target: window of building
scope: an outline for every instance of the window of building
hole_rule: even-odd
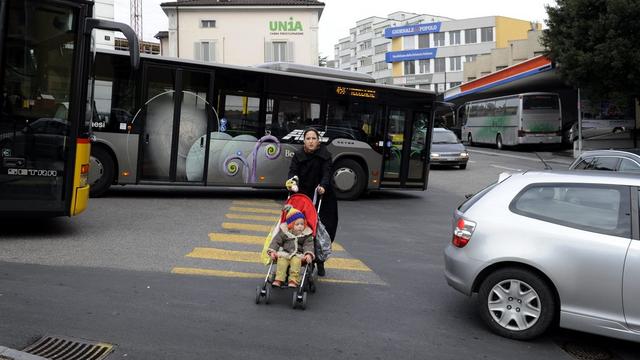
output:
[[[455,57],[451,57],[450,60],[450,71],[458,71],[462,70],[461,59],[460,55]]]
[[[359,49],[361,50],[365,50],[371,48],[372,44],[371,40],[366,40],[368,41],[364,41],[359,44]]]
[[[444,58],[435,58],[434,63],[434,72],[438,73],[441,72],[445,72],[446,70],[446,59]]]
[[[434,33],[434,46],[445,46],[445,33],[441,32],[439,33]]]
[[[381,45],[376,45],[374,50],[375,52],[375,54],[379,54],[384,53],[386,52],[388,48],[388,44],[379,44]]]
[[[476,77],[469,77],[468,76],[467,81],[471,81],[476,80]]]
[[[423,74],[432,72],[431,71],[430,68],[430,59],[426,59],[422,60],[419,60],[419,72]]]
[[[350,42],[342,42],[344,43],[340,43],[340,48],[341,50],[345,50],[350,48],[351,44]]]
[[[200,25],[203,28],[215,28],[216,26],[216,20],[201,20]]]
[[[294,62],[293,42],[281,41],[274,41],[265,43],[265,62]]]
[[[366,33],[372,31],[372,27],[370,23],[364,25],[359,29],[359,33],[361,34]]]
[[[372,65],[372,58],[370,55],[369,57],[365,57],[360,59],[359,62],[359,66],[367,66]]]
[[[376,30],[374,33],[374,35],[376,38],[381,37],[382,37],[383,33],[383,30]]]
[[[415,36],[408,36],[404,37],[404,49],[406,50],[415,49]]]
[[[466,29],[465,32],[465,44],[476,43],[477,43],[477,33],[476,29]]]
[[[351,56],[349,55],[344,55],[346,56],[342,56],[340,59],[341,64],[346,65],[346,64],[350,64],[351,60]]]
[[[411,74],[415,74],[415,61],[404,61],[404,74],[407,75]]]
[[[494,41],[493,36],[493,27],[483,27],[485,28],[481,28],[481,42],[490,42]]]
[[[216,41],[210,41],[206,40],[204,41],[199,41],[194,44],[194,59],[203,61],[208,62],[216,62]]]
[[[418,47],[422,49],[423,48],[429,48],[430,46],[429,38],[429,34],[420,34],[422,35],[418,35]]]
[[[377,62],[373,65],[375,65],[375,71],[383,71],[388,70],[388,66],[386,62],[384,61],[379,61],[381,62]]]
[[[449,88],[451,88],[461,85],[461,82],[452,82],[449,84]]]
[[[460,43],[461,32],[459,30],[457,31],[450,31],[449,34],[449,44],[452,45],[459,45]]]
[[[501,66],[496,66],[496,71],[501,70],[507,68],[507,66],[505,65]]]
[[[476,57],[478,56],[474,55],[467,55],[466,58],[466,62],[472,62],[476,61]]]
[[[427,90],[431,90],[432,88],[432,84],[419,84],[419,89]]]

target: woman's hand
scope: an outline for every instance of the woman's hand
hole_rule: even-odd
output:
[[[312,260],[312,258],[310,254],[306,254],[304,257],[304,259],[307,264],[311,264]]]
[[[270,258],[274,261],[277,259],[277,255],[276,252],[272,251],[270,252],[269,253]]]
[[[319,185],[318,184],[317,191],[319,195],[323,195],[325,192],[325,191],[324,187],[323,187]]]

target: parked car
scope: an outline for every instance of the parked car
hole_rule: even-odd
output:
[[[571,164],[570,169],[575,170],[595,170],[616,171],[634,173],[640,173],[640,149],[628,149],[626,150],[601,150],[585,151]]]
[[[515,339],[530,339],[540,335],[557,322],[561,327],[640,342],[640,283],[637,279],[640,269],[640,225],[638,193],[640,189],[640,178],[629,174],[573,171],[555,172],[548,171],[501,175],[502,179],[471,197],[457,208],[453,216],[452,240],[445,251],[445,276],[449,285],[468,296],[477,293],[479,315],[491,330],[503,336]]]
[[[469,154],[464,146],[453,132],[447,129],[441,128],[434,128],[433,130],[431,151],[430,156],[430,161],[431,165],[438,165],[457,166],[461,169],[466,169],[469,158]]]

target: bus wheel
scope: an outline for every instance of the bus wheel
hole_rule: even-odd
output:
[[[503,144],[501,134],[498,134],[496,138],[496,145],[497,149],[502,150],[503,148]]]
[[[89,176],[90,192],[90,197],[100,197],[107,191],[114,180],[115,171],[114,168],[114,161],[107,151],[100,147],[94,146],[91,151]]]
[[[471,134],[468,134],[468,138],[467,141],[468,145],[473,145],[473,141],[472,136]]]
[[[334,171],[332,180],[332,184],[338,199],[345,200],[355,200],[362,194],[367,184],[366,174],[361,165],[357,162],[351,159],[344,159],[338,161],[334,166]]]

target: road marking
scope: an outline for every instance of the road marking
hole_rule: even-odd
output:
[[[269,216],[254,215],[244,214],[236,214],[233,213],[229,214],[224,215],[229,219],[251,220],[259,221],[263,221],[274,222],[279,221],[279,217]]]
[[[518,169],[506,167],[493,164],[490,164],[490,166],[501,169],[504,169],[514,171],[523,171],[520,169]]]
[[[268,214],[280,215],[281,214],[281,210],[275,210],[263,208],[245,207],[238,207],[232,206],[231,208],[230,206],[230,211],[243,212],[257,213]]]
[[[213,248],[205,248],[197,247],[190,253],[186,255],[186,257],[215,260],[232,261],[243,262],[262,263],[260,252],[256,252],[228,250]],[[371,272],[372,270],[361,261],[357,259],[331,258],[325,263],[325,267],[329,269],[335,269],[361,271]]]
[[[474,149],[471,150],[467,149],[471,153],[476,153],[493,156],[499,156],[512,158],[525,160],[534,161],[540,163],[542,163],[538,157],[529,157],[517,155],[510,154],[502,152],[494,152],[478,150]],[[571,164],[573,160],[566,160],[554,157],[550,159],[543,159],[547,162],[552,162],[562,164]]]
[[[254,201],[234,200],[236,201],[232,201],[232,205],[248,206],[252,206],[267,207],[277,209],[282,209],[282,204],[272,201]]]
[[[244,235],[239,234],[217,233],[209,233],[209,239],[214,242],[225,242],[247,244],[263,245],[266,240],[266,236]],[[332,245],[332,251],[337,252],[345,251],[344,247],[339,244],[335,242]]]
[[[225,222],[221,224],[223,229],[232,230],[241,230],[259,232],[263,232],[267,234],[272,230],[273,226],[269,225],[264,225],[244,223],[229,223]]]
[[[252,273],[228,271],[206,269],[177,267],[172,269],[171,273],[183,275],[192,275],[209,276],[233,278],[242,278],[265,279],[266,275],[266,270],[264,274],[258,273]],[[347,280],[328,278],[320,278],[316,281],[320,282],[342,284],[362,284],[371,285],[372,283],[354,280]],[[373,285],[379,285],[378,283]]]

